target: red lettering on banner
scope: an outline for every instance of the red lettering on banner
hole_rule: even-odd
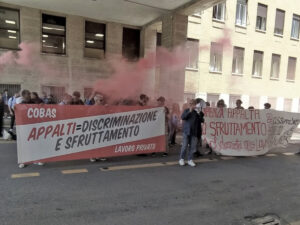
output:
[[[58,123],[55,128],[53,133],[52,134],[52,139],[56,134],[57,138],[58,136],[59,138],[60,126]]]
[[[248,135],[261,135],[266,136],[267,134],[267,128],[266,123],[256,122],[237,123],[231,122],[210,122],[210,126],[209,126],[212,131],[210,134],[211,136],[228,135],[239,135],[243,136]]]
[[[68,128],[67,133],[68,136],[70,134],[71,126],[74,124],[72,122],[68,123],[67,124]]]
[[[47,127],[46,130],[44,138],[46,139],[48,135],[52,132],[53,128],[53,126],[51,125]]]
[[[36,128],[32,128],[32,130],[31,130],[29,135],[27,141],[30,141],[30,139],[36,140]]]
[[[205,115],[205,117],[216,118],[224,118],[224,112],[223,108],[209,108],[211,107],[203,109],[203,111]]]
[[[43,135],[45,131],[45,126],[44,128],[43,126],[39,128],[38,131],[36,139],[40,139],[38,138]]]
[[[216,129],[214,128],[215,122],[210,122],[210,127],[214,132],[209,134],[212,136],[216,136]]]
[[[75,132],[76,127],[76,123],[73,123],[73,129],[72,134],[76,133]]]
[[[60,136],[62,136],[66,134],[63,132],[64,128],[64,124],[62,124],[60,131]]]

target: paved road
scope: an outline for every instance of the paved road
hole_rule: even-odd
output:
[[[0,225],[7,225],[110,225],[164,225],[168,224],[181,225],[249,225],[251,218],[268,214],[279,215],[283,224],[296,224],[300,219],[300,156],[296,154],[278,154],[261,157],[239,158],[224,157],[200,158],[196,168],[186,167],[180,167],[176,164],[178,148],[174,148],[171,156],[165,158],[160,156],[154,157],[127,157],[111,159],[105,162],[91,163],[87,160],[68,162],[53,163],[42,166],[33,165],[23,169],[19,169],[16,164],[16,147],[14,143],[0,144],[0,191],[1,195],[0,208]],[[300,147],[292,144],[288,149],[294,153]]]

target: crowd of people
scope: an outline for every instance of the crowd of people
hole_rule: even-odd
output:
[[[166,152],[162,155],[167,157],[169,147],[176,145],[176,136],[179,130],[182,130],[182,138],[179,165],[185,165],[185,158],[188,151],[188,165],[194,167],[195,165],[193,158],[198,157],[202,155],[199,150],[202,145],[202,125],[204,122],[204,117],[203,108],[210,107],[210,103],[200,98],[194,99],[188,99],[188,103],[184,104],[181,111],[178,103],[174,103],[168,107],[166,105],[166,99],[162,96],[156,99],[156,103],[150,102],[150,98],[145,94],[140,94],[139,99],[122,99],[113,101],[109,99],[102,94],[97,92],[94,92],[87,98],[82,101],[80,92],[74,91],[72,95],[65,93],[62,97],[61,101],[56,100],[55,96],[42,93],[42,97],[39,96],[37,92],[31,92],[28,90],[24,90],[14,93],[14,95],[10,97],[6,89],[0,96],[0,137],[3,137],[3,117],[10,118],[10,124],[9,133],[15,136],[14,132],[15,120],[15,113],[14,109],[16,104],[47,104],[70,105],[100,105],[98,106],[113,105],[142,106],[151,106],[164,107],[165,111],[166,148]],[[216,107],[221,108],[226,108],[225,100],[221,99],[217,102]],[[236,109],[244,109],[242,105],[243,103],[239,98],[236,102]],[[207,154],[211,154],[212,150],[207,143],[205,148],[209,149]],[[268,103],[264,104],[265,109],[270,109],[271,105]],[[92,157],[89,161],[94,162],[100,159],[93,158]],[[249,106],[248,109],[253,110],[254,106]],[[41,162],[40,165],[44,165]]]

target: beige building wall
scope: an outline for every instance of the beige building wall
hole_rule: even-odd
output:
[[[107,21],[99,21],[83,17],[64,14],[14,5],[0,3],[0,6],[19,10],[20,14],[20,32],[21,42],[31,42],[37,44],[41,49],[41,42],[42,36],[41,32],[42,22],[42,13],[53,15],[66,17],[66,55],[48,54],[40,53],[41,60],[47,64],[47,66],[55,70],[55,76],[48,74],[43,74],[37,69],[28,70],[21,66],[12,65],[5,67],[0,76],[0,84],[17,84],[21,85],[21,89],[27,89],[41,93],[43,86],[64,87],[66,92],[71,93],[76,90],[81,92],[83,97],[84,88],[92,88],[94,84],[98,79],[107,77],[110,71],[105,60],[84,57],[84,52],[85,34],[84,25],[85,21],[97,22],[106,24],[106,59],[113,55],[122,55],[122,43],[123,27],[129,27],[125,25]],[[1,49],[0,54],[7,52],[5,49]]]
[[[247,27],[235,26],[237,0],[226,0],[226,13],[224,22],[216,21],[212,20],[213,8],[208,9],[202,12],[200,16],[190,16],[188,27],[188,38],[199,39],[200,50],[198,64],[198,69],[186,69],[185,92],[187,96],[191,93],[201,97],[206,98],[208,93],[219,94],[229,104],[229,95],[237,95],[244,99],[244,107],[248,107],[251,98],[259,97],[259,105],[263,108],[263,103],[270,98],[275,98],[277,102],[276,109],[284,110],[284,99],[292,100],[292,106],[290,111],[298,111],[299,100],[300,92],[299,88],[300,80],[300,45],[299,40],[291,40],[292,19],[294,14],[300,15],[300,9],[298,0],[291,0],[287,1],[277,0],[254,0],[248,1]],[[232,43],[232,47],[224,50],[223,52],[222,73],[209,72],[210,54],[210,44],[224,35],[224,29],[229,29]],[[245,49],[244,60],[244,70],[243,75],[232,75],[233,46],[241,47]],[[258,3],[260,3],[268,6],[266,32],[262,32],[256,31],[256,19]],[[262,78],[256,78],[252,77],[252,70],[254,50],[264,51],[263,61]],[[274,35],[276,9],[280,9],[285,11],[284,33],[282,37]],[[281,55],[279,79],[270,79],[272,54],[277,54]],[[291,82],[286,79],[287,75],[288,61],[288,57],[297,57],[297,62],[295,80]],[[204,47],[208,47],[207,51]]]

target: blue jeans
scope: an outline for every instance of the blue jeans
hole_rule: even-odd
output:
[[[196,152],[197,140],[198,142],[197,137],[188,135],[187,136],[184,132],[183,135],[183,142],[180,155],[180,159],[184,159],[186,154],[186,152],[189,146],[188,159],[188,160],[192,160],[193,158],[193,153]]]

